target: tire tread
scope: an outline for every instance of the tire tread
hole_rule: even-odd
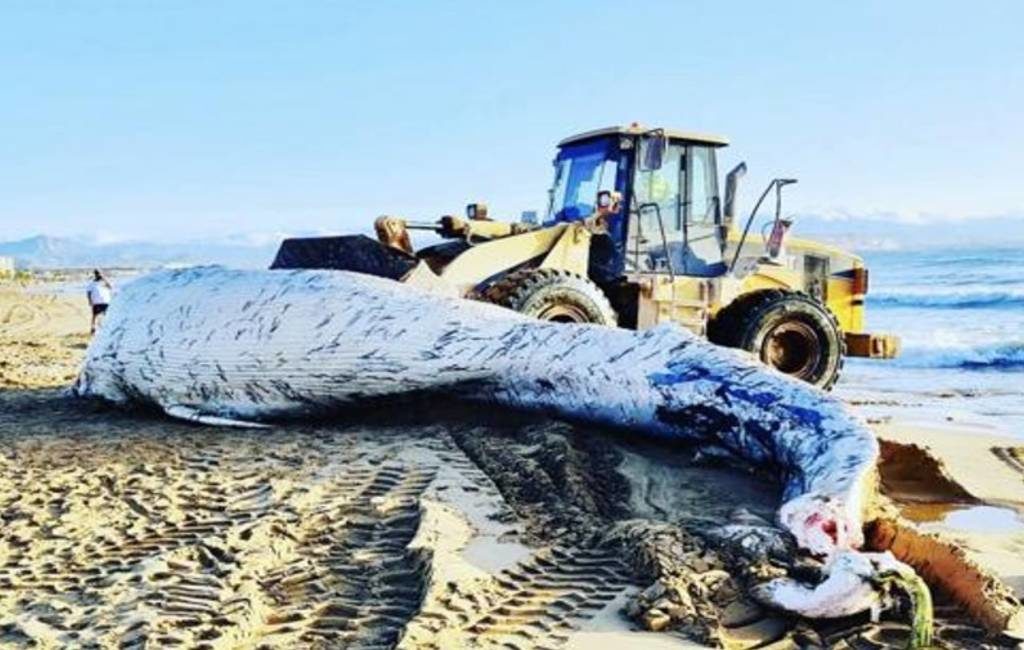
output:
[[[538,292],[558,287],[580,294],[587,300],[593,303],[594,310],[601,314],[602,321],[597,324],[616,326],[618,321],[617,315],[606,295],[596,284],[587,278],[563,269],[543,268],[531,268],[513,271],[489,286],[482,294],[483,300],[517,311],[521,311],[526,302]]]
[[[822,312],[835,332],[838,348],[838,359],[835,372],[818,387],[829,391],[838,379],[843,369],[846,355],[846,346],[841,327],[835,315],[827,306],[804,293],[779,289],[767,289],[742,296],[721,310],[714,320],[709,324],[708,338],[714,343],[728,347],[748,349],[749,342],[754,338],[761,326],[761,320],[781,302],[798,303]]]

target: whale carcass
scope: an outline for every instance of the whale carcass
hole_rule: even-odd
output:
[[[170,415],[212,424],[246,424],[327,415],[374,399],[421,392],[551,414],[579,422],[593,423],[650,436],[695,442],[774,470],[785,488],[777,522],[807,551],[833,560],[862,545],[862,519],[872,487],[879,446],[871,432],[833,397],[766,368],[739,352],[712,346],[676,325],[639,332],[595,326],[539,322],[488,304],[443,296],[371,276],[338,271],[235,271],[214,266],[154,273],[127,285],[113,303],[103,327],[92,343],[73,392],[121,403],[135,401],[156,405]],[[780,583],[767,588],[779,603],[792,593],[786,608],[822,615],[850,609],[851,603],[814,602],[814,593],[793,592],[794,584]],[[871,605],[862,593],[860,609]]]

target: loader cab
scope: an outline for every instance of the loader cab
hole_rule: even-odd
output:
[[[618,191],[623,198],[619,213],[609,220],[607,237],[593,239],[591,274],[599,283],[611,282],[625,274],[666,274],[699,277],[716,277],[727,271],[723,257],[725,230],[722,226],[722,209],[718,186],[716,150],[728,142],[718,137],[675,131],[632,126],[588,132],[561,141],[555,161],[555,177],[549,197],[548,223],[582,220],[594,213],[597,193],[607,190]]]

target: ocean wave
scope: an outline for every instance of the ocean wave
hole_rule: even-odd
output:
[[[896,365],[909,368],[955,369],[985,371],[1024,372],[1024,342],[979,345],[971,347],[934,347],[908,348],[895,361]]]
[[[880,291],[868,294],[867,301],[869,305],[881,307],[922,307],[940,309],[1001,308],[1024,307],[1024,291],[972,291]]]
[[[870,261],[877,261],[883,264],[897,264],[901,267],[942,269],[954,268],[981,268],[1004,269],[1008,267],[1019,267],[1024,261],[1024,251],[1018,248],[1013,249],[994,249],[982,252],[967,253],[962,251],[941,253],[933,252],[918,252],[904,251],[877,256]]]
[[[918,286],[931,288],[936,287],[947,287],[954,286],[966,288],[1001,286],[1012,286],[1021,285],[1024,274],[1024,270],[1013,274],[1009,274],[1004,277],[992,274],[932,273],[926,278],[914,278],[914,286]]]

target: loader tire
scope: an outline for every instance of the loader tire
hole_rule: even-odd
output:
[[[767,365],[825,390],[830,390],[837,380],[843,366],[845,351],[845,343],[837,320],[830,310],[818,301],[804,294],[779,290],[767,290],[739,299],[722,310],[709,326],[708,337],[714,343],[746,350],[754,354]]]
[[[611,326],[617,326],[617,316],[608,299],[600,288],[588,279],[567,271],[555,269],[526,269],[511,273],[489,287],[483,295],[486,300],[540,320],[571,323],[590,323]]]

